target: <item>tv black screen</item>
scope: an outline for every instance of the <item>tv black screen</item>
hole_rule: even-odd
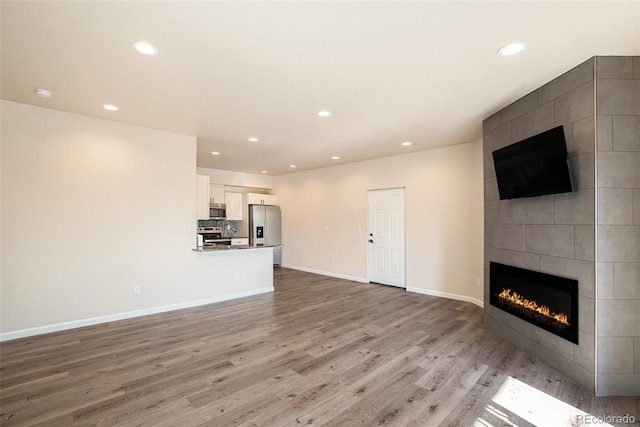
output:
[[[508,146],[493,152],[493,157],[499,193],[501,200],[508,199],[539,196],[573,191],[570,171],[567,158],[566,142],[562,125]]]

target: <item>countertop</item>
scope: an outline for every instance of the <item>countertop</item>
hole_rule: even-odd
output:
[[[272,248],[281,246],[283,245],[217,245],[219,246],[207,247],[199,247],[192,249],[192,251],[199,252],[214,252],[219,251],[240,250],[255,249],[268,248]]]

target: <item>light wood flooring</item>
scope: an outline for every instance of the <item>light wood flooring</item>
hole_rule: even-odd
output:
[[[351,282],[282,268],[275,270],[275,293],[7,342],[0,344],[0,426],[291,426],[312,425],[335,426],[532,426],[577,425],[571,411],[585,415],[630,414],[640,419],[640,401],[637,397],[598,398],[483,327],[482,310],[472,304],[411,293],[399,288]]]

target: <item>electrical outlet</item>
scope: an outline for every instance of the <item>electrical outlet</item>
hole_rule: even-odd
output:
[[[134,286],[134,295],[140,295],[141,293],[141,286]]]
[[[476,281],[476,286],[479,287],[481,286],[481,283],[480,278],[477,278]]]
[[[336,263],[335,258],[332,258],[331,260],[333,265],[334,264]]]
[[[240,280],[240,274],[241,273],[237,272],[235,274],[235,280],[237,280],[235,281]]]

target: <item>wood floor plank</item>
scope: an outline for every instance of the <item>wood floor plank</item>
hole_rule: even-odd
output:
[[[310,425],[345,426],[535,426],[515,409],[503,406],[498,397],[506,383],[519,382],[571,407],[592,415],[629,414],[640,420],[640,397],[598,398],[533,357],[483,327],[483,310],[469,303],[406,292],[403,288],[364,284],[282,268],[274,269],[274,293],[0,343],[0,426],[15,426],[209,426],[280,427]]]

